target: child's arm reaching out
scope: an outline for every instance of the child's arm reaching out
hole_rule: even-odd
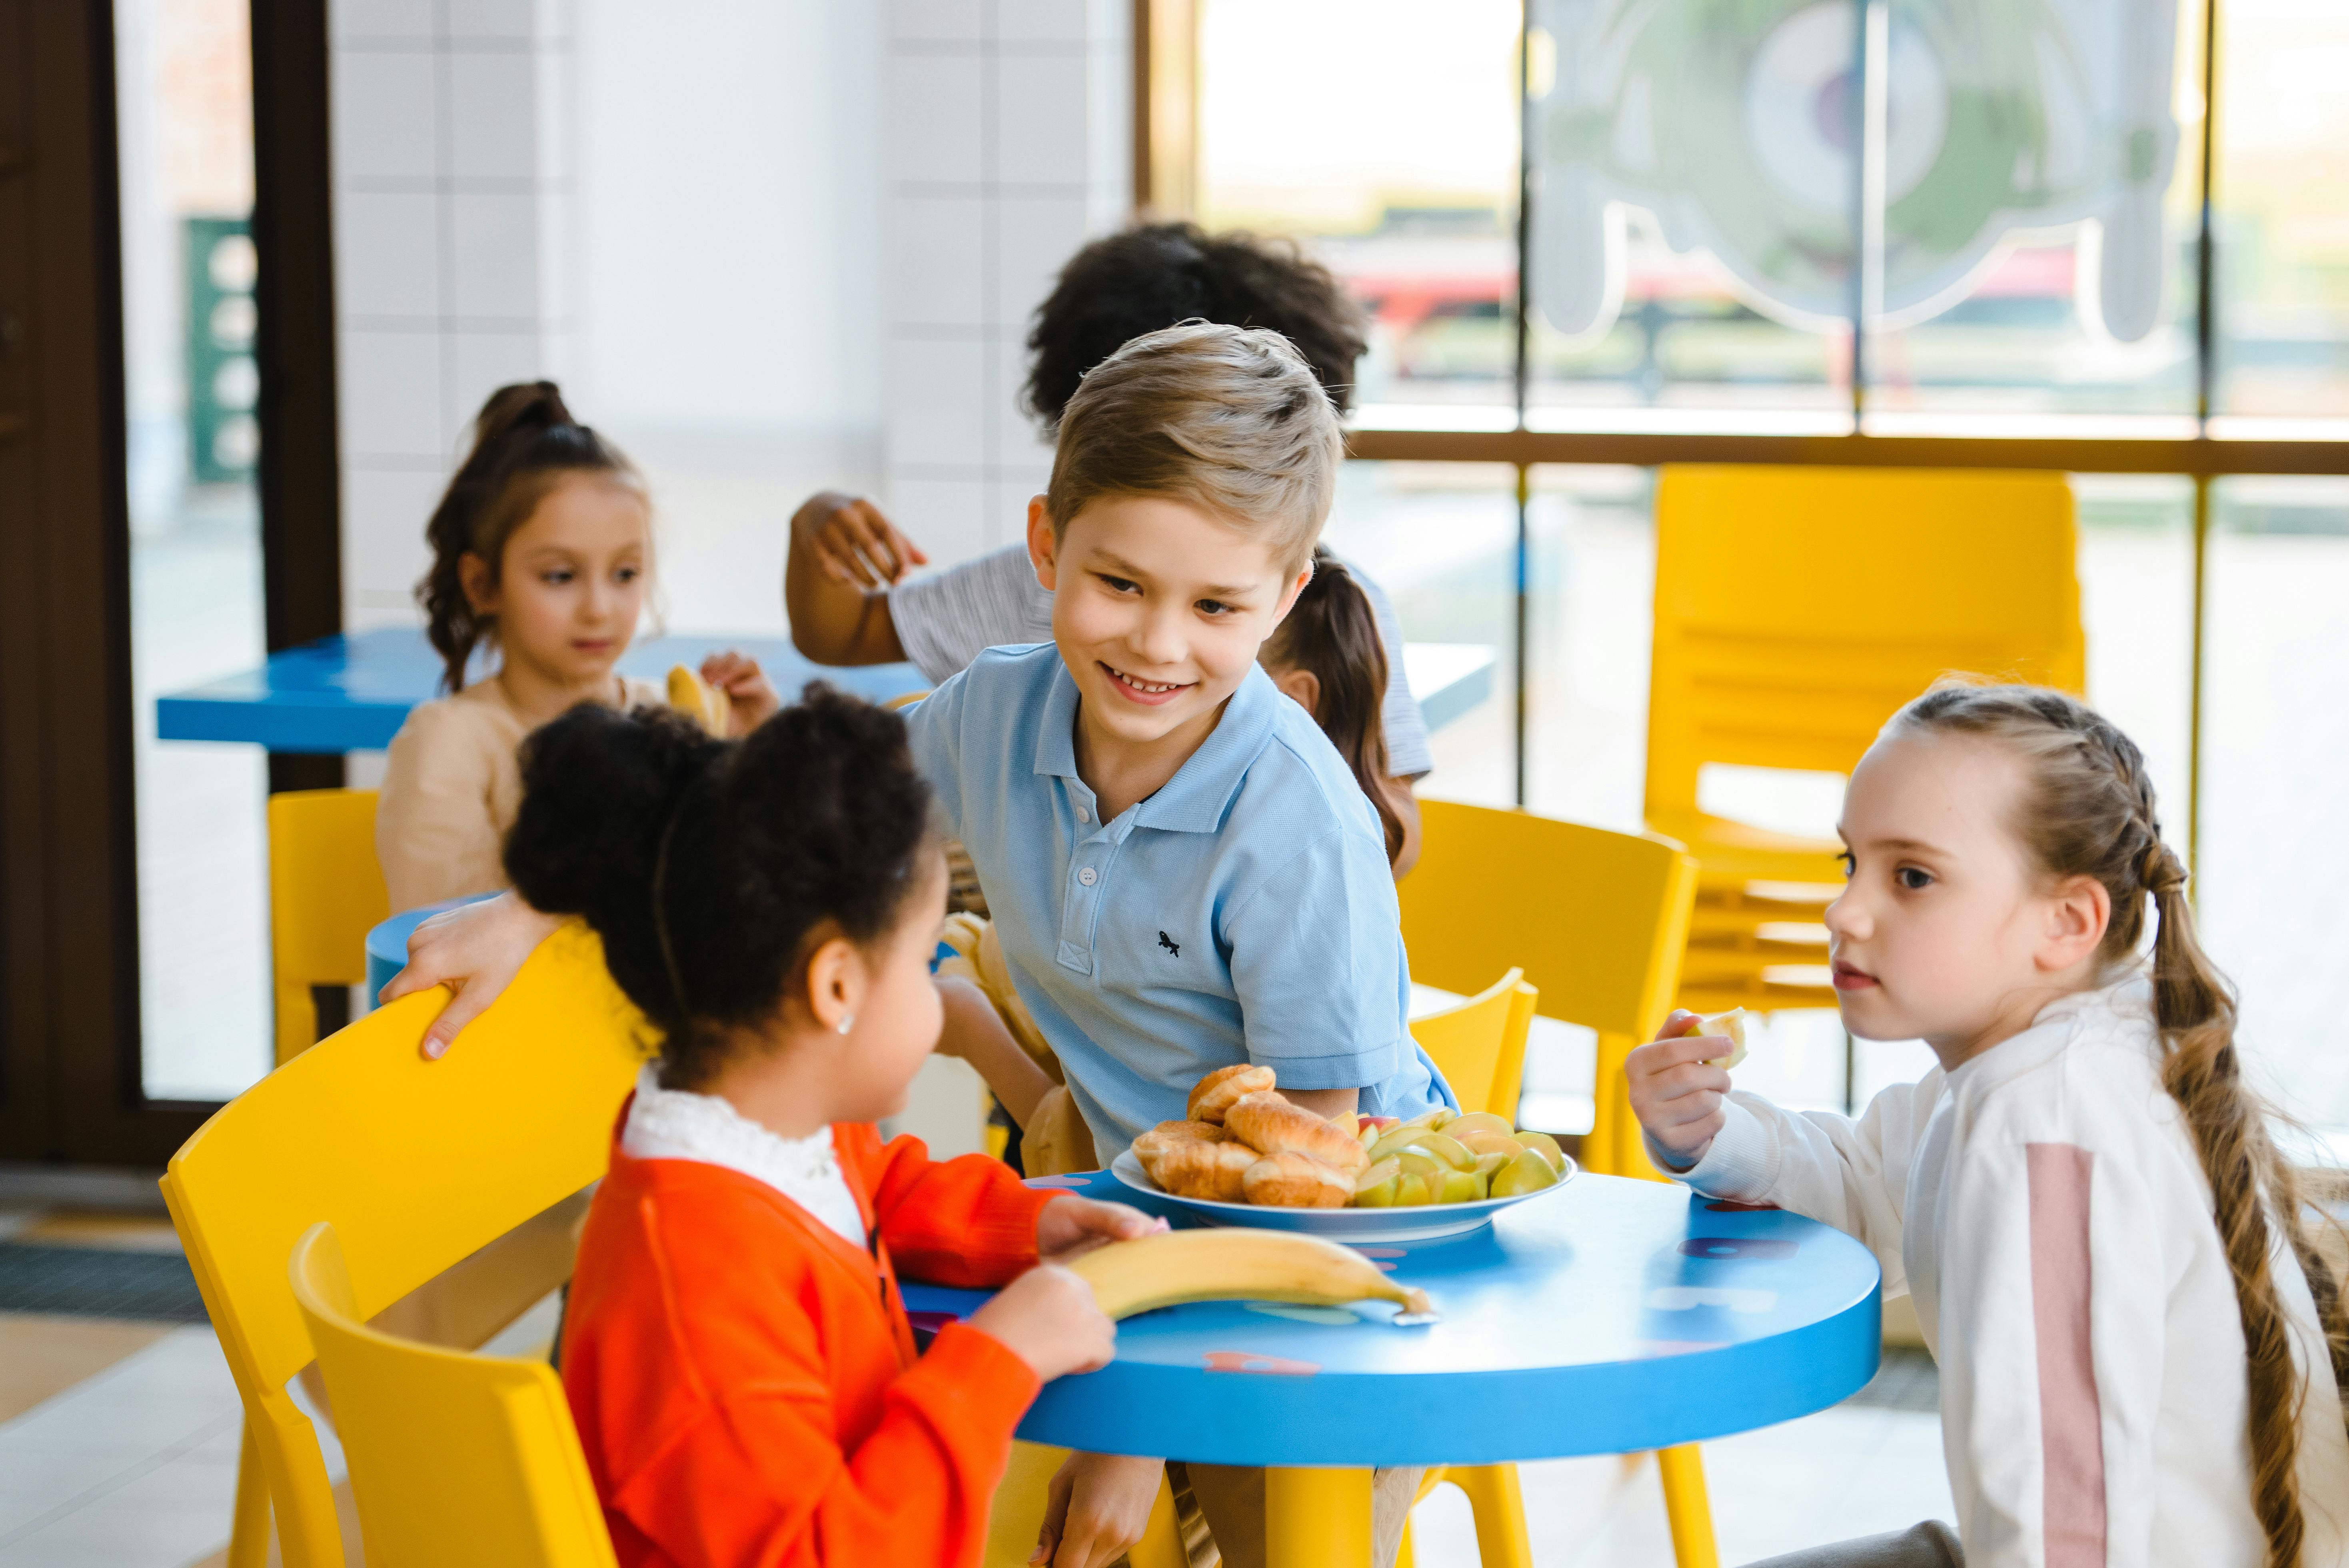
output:
[[[1106,1362],[1114,1335],[1081,1278],[1048,1266],[1024,1273],[966,1323],[947,1324],[921,1358],[887,1386],[877,1418],[853,1449],[842,1446],[823,1334],[798,1300],[784,1296],[761,1305],[758,1332],[706,1333],[701,1382],[712,1390],[677,1428],[647,1437],[645,1458],[607,1499],[608,1506],[671,1561],[696,1568],[730,1568],[752,1563],[835,1565],[975,1562],[984,1542],[988,1506],[1009,1454],[1011,1429],[1042,1381]]]
[[[440,1057],[461,1031],[502,993],[541,943],[564,923],[564,918],[542,913],[512,892],[433,916],[419,924],[409,938],[409,964],[385,985],[378,999],[386,1003],[442,984],[455,994],[429,1028],[420,1047],[425,1057]]]
[[[1055,1087],[1053,1080],[1011,1035],[992,1003],[975,983],[957,975],[939,975],[935,981],[942,1001],[943,1026],[936,1053],[963,1059],[978,1073],[995,1097],[1023,1131],[1028,1130],[1038,1103]]]
[[[1938,1068],[1917,1084],[1894,1086],[1879,1093],[1858,1119],[1821,1112],[1791,1113],[1754,1094],[1733,1093],[1729,1072],[1705,1059],[1725,1054],[1721,1037],[1681,1036],[1694,1016],[1681,1010],[1666,1021],[1658,1039],[1631,1051],[1625,1061],[1630,1101],[1659,1166],[1702,1192],[1731,1201],[1775,1203],[1852,1234],[1878,1255],[1887,1297],[1907,1290],[1901,1240],[1909,1165],[1943,1081]]]

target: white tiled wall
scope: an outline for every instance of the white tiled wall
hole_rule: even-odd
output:
[[[887,273],[886,500],[895,517],[942,566],[1018,538],[1029,497],[1043,489],[1050,455],[1018,407],[1030,319],[1063,261],[1086,239],[1124,222],[1132,201],[1130,0],[891,0],[886,87]]]
[[[421,531],[473,412],[497,385],[563,372],[571,331],[564,261],[570,251],[569,0],[333,0],[331,17],[346,624],[353,628],[414,620],[411,587],[429,563]]]

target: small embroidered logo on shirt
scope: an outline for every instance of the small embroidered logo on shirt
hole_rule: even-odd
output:
[[[1162,929],[1158,934],[1158,944],[1174,956],[1180,957],[1180,946]]]

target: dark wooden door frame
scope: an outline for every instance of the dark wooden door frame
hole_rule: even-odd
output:
[[[262,445],[258,477],[264,545],[266,644],[272,653],[342,629],[335,294],[334,290],[327,0],[253,0],[252,15],[255,190],[252,232],[258,255],[256,358],[260,372]],[[341,757],[272,756],[270,786],[274,789],[339,787],[345,777]]]
[[[12,239],[6,308],[20,323],[6,391],[23,432],[9,443],[0,526],[5,648],[0,651],[0,768],[5,768],[5,970],[9,1030],[0,1134],[11,1157],[114,1164],[151,1164],[197,1124],[197,1112],[145,1105],[138,1097],[138,986],[119,231],[111,15],[107,0],[5,0],[9,139],[18,150],[11,173]]]
[[[109,0],[0,0],[0,1159],[157,1167],[212,1108],[145,1099],[140,1077],[120,238],[112,15]],[[269,644],[272,649],[338,629],[340,608],[326,26],[324,0],[254,5],[264,541]]]

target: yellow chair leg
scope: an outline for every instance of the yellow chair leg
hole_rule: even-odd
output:
[[[1127,1559],[1131,1568],[1189,1568],[1176,1516],[1175,1504],[1170,1483],[1162,1472],[1159,1492],[1145,1526],[1143,1537],[1130,1549]]]
[[[1482,1568],[1534,1568],[1518,1474],[1515,1464],[1448,1468],[1445,1477],[1464,1491],[1472,1508]]]
[[[270,1506],[256,1439],[249,1421],[243,1426],[232,1519],[232,1534],[225,1559],[226,1568],[263,1568],[268,1555],[271,1519]]]
[[[316,1042],[318,1023],[316,1002],[307,985],[283,983],[274,985],[274,1047],[276,1065],[282,1066]]]
[[[1267,1568],[1369,1568],[1372,1548],[1372,1471],[1367,1469],[1269,1468],[1265,1473]]]
[[[1719,1563],[1699,1446],[1689,1444],[1658,1451],[1657,1458],[1678,1568],[1718,1568]]]

